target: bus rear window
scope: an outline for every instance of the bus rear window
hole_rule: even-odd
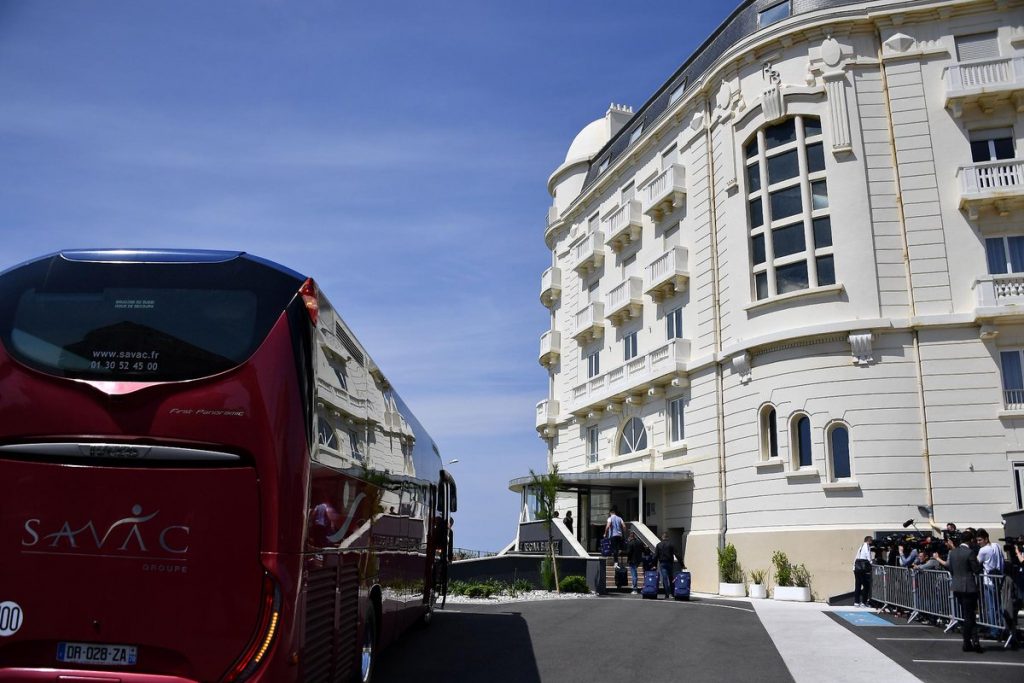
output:
[[[214,263],[107,263],[68,261],[58,256],[21,267],[0,277],[0,335],[9,353],[24,364],[51,374],[76,379],[116,381],[177,381],[213,375],[243,363],[259,346],[301,285],[285,273],[243,258]]]

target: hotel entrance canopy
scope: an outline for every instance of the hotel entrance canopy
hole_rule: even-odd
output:
[[[619,488],[637,488],[642,485],[652,485],[690,482],[694,479],[692,471],[686,470],[653,472],[649,471],[597,472],[559,473],[561,484],[559,489],[566,491],[596,487]],[[533,484],[533,478],[528,476],[514,479],[509,482],[509,489],[514,492],[521,493]]]

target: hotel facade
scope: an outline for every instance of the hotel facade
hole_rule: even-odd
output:
[[[540,300],[550,311],[550,328],[541,335],[539,359],[549,372],[549,395],[537,404],[536,426],[566,483],[558,508],[573,511],[580,547],[594,551],[610,505],[654,535],[667,530],[684,553],[696,590],[717,592],[716,548],[733,542],[744,569],[768,568],[775,549],[808,567],[818,599],[852,590],[852,559],[863,535],[933,522],[1000,528],[1001,514],[1024,507],[1024,8],[1020,1],[756,0],[742,3],[645,104],[635,110],[616,104],[578,134],[547,184],[553,199],[544,236],[552,262],[541,278]]]

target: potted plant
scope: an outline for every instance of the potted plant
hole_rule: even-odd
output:
[[[720,573],[720,583],[719,594],[723,596],[736,597],[745,597],[746,591],[743,573],[737,559],[737,552],[735,546],[731,543],[718,550],[718,561]]]
[[[783,551],[775,551],[772,556],[772,562],[775,568],[776,584],[772,598],[777,600],[807,602],[811,601],[810,580],[810,575],[804,564],[792,565]]]
[[[766,581],[768,572],[763,569],[755,569],[750,571],[750,575],[751,581],[748,587],[748,593],[750,598],[755,599],[763,599],[767,597]]]

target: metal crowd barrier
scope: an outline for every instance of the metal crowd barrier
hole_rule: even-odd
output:
[[[873,565],[872,570],[871,599],[882,604],[881,610],[892,608],[905,610],[910,613],[908,624],[925,615],[948,621],[947,632],[963,620],[961,608],[951,589],[951,575],[945,571],[924,571],[901,567]],[[1000,575],[978,576],[979,596],[977,622],[979,626],[1002,630],[1006,628],[1002,603],[1003,582],[1009,579]]]

